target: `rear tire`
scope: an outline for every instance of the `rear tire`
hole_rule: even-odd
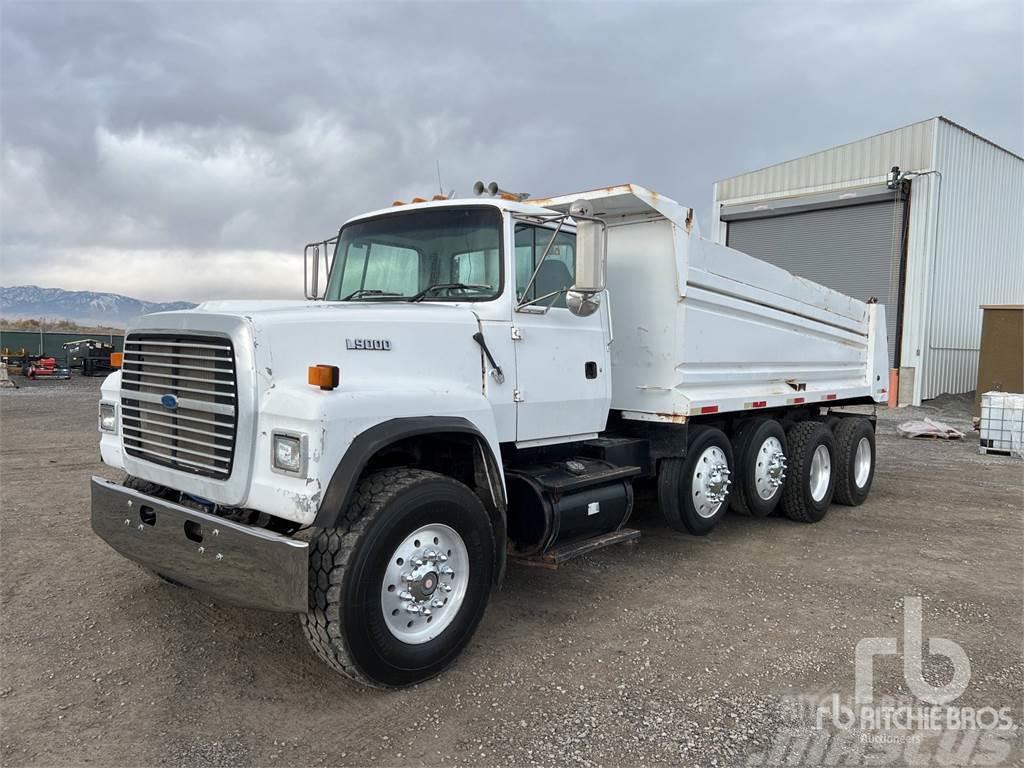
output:
[[[375,687],[401,687],[416,684],[440,673],[458,656],[476,630],[488,601],[494,573],[494,536],[488,514],[479,499],[467,486],[443,475],[418,469],[400,468],[381,471],[362,480],[350,505],[336,528],[320,530],[310,544],[310,609],[302,618],[304,634],[317,655],[334,670]]]
[[[870,491],[874,476],[876,456],[875,433],[869,420],[861,417],[848,417],[841,419],[835,430],[837,465],[837,474],[834,498],[837,503],[849,506],[858,506],[865,501]]]
[[[813,523],[820,521],[827,513],[834,492],[836,459],[835,438],[826,424],[818,421],[804,421],[794,425],[786,432],[789,451],[789,466],[782,499],[782,509],[786,516],[798,522]]]
[[[735,482],[731,496],[732,510],[754,517],[763,517],[771,514],[780,502],[783,494],[782,482],[785,478],[786,462],[785,456],[787,447],[785,433],[779,423],[770,419],[757,419],[747,423],[738,431],[734,449],[736,469]]]
[[[684,458],[667,458],[660,461],[658,475],[658,490],[659,506],[668,525],[675,530],[696,535],[705,535],[720,523],[728,508],[733,462],[732,448],[725,434],[720,429],[697,425],[689,430],[687,454]]]

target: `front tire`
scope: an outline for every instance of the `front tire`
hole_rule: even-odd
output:
[[[658,490],[659,506],[668,525],[675,530],[696,535],[706,535],[721,522],[728,508],[733,460],[732,449],[728,439],[720,429],[704,426],[695,426],[689,430],[687,454],[684,458],[666,458],[660,462],[658,474]]]
[[[143,569],[165,583],[181,589],[192,589],[187,585],[166,576],[159,572],[148,568]]]
[[[798,522],[813,523],[820,521],[826,514],[833,497],[836,475],[835,470],[836,460],[835,437],[826,424],[818,421],[804,421],[794,425],[786,432],[789,451],[789,466],[782,499],[782,508],[787,517]]]
[[[318,656],[336,671],[375,687],[404,687],[437,676],[459,655],[478,626],[488,601],[494,573],[494,538],[489,517],[478,497],[463,484],[440,474],[417,469],[387,469],[362,479],[353,500],[336,528],[321,530],[312,541],[310,560],[310,609],[303,619],[304,634]]]

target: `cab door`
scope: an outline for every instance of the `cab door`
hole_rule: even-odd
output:
[[[556,442],[601,431],[606,424],[611,392],[608,309],[606,300],[597,312],[587,317],[574,316],[566,307],[565,290],[573,286],[575,266],[575,233],[564,228],[557,234],[544,262],[540,259],[557,227],[514,221],[514,274],[517,301],[537,299],[557,291],[558,295],[512,312],[512,334],[516,356],[516,404],[517,442],[547,441]],[[532,287],[529,282],[539,262],[540,266]]]

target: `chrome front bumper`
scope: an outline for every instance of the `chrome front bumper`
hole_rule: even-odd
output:
[[[308,544],[263,529],[245,525],[146,495],[95,475],[92,479],[92,527],[95,533],[122,555],[164,576],[231,604],[280,612],[306,612],[308,603]]]

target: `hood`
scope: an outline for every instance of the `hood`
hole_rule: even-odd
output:
[[[480,329],[477,314],[463,306],[434,303],[379,302],[267,301],[209,301],[191,310],[152,314],[141,318],[128,333],[167,331],[208,332],[230,335],[235,345],[238,365],[250,368],[262,391],[288,383],[307,388],[307,371],[310,365],[337,365],[341,371],[341,389],[378,389],[419,387],[443,391],[455,386],[481,388],[482,353],[472,336]]]

